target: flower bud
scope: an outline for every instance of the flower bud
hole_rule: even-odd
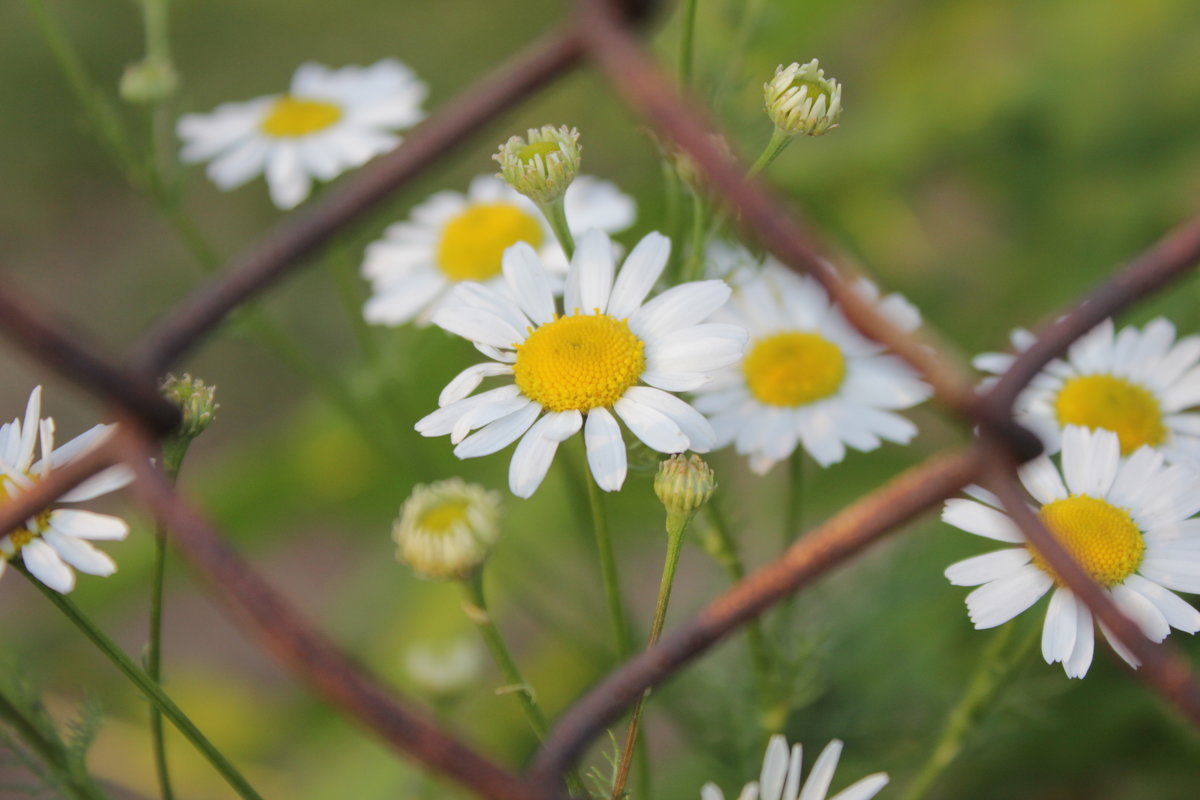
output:
[[[404,669],[412,683],[424,693],[438,699],[452,698],[475,685],[483,667],[483,656],[476,639],[468,637],[461,637],[447,642],[418,642],[407,648],[403,656]]]
[[[417,485],[403,505],[393,527],[393,538],[397,545],[397,559],[412,568],[419,576],[434,579],[466,579],[483,564],[499,534],[500,494],[475,484],[468,484],[459,477],[431,484]]]
[[[161,60],[147,59],[127,65],[119,83],[119,92],[121,97],[128,102],[141,104],[159,102],[168,98],[176,92],[178,87],[178,76],[170,62]]]
[[[581,148],[578,142],[579,134],[576,129],[563,126],[557,128],[549,125],[536,129],[528,129],[526,138],[512,136],[493,157],[500,165],[500,174],[508,184],[540,205],[552,203],[560,199],[579,171],[581,160]]]
[[[189,442],[205,430],[214,419],[215,411],[220,406],[215,401],[215,386],[206,385],[203,381],[186,373],[181,378],[169,373],[160,383],[160,393],[170,402],[180,408],[182,415],[181,423],[174,433],[175,438]]]
[[[817,136],[836,126],[842,110],[840,85],[836,80],[826,79],[817,58],[803,65],[793,63],[786,67],[778,66],[773,80],[764,84],[765,107],[769,116],[778,130],[789,135],[803,134]]]
[[[667,511],[669,522],[672,516],[689,519],[710,499],[717,485],[714,472],[698,455],[693,454],[685,458],[682,454],[676,454],[661,462],[654,483],[655,492]]]

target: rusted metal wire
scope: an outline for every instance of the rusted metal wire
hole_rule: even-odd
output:
[[[645,17],[651,3],[614,0],[580,0],[574,21],[537,42],[489,77],[469,88],[409,135],[405,143],[251,245],[218,276],[157,322],[140,341],[127,368],[95,354],[10,293],[0,290],[0,328],[31,356],[124,413],[118,436],[0,506],[0,531],[11,530],[72,487],[123,457],[136,470],[136,496],[168,525],[177,548],[276,659],[342,711],[402,753],[494,800],[563,798],[560,777],[595,737],[647,688],[662,683],[751,618],[830,571],[906,521],[932,509],[966,483],[986,477],[1031,542],[1088,608],[1143,664],[1137,676],[1200,725],[1200,690],[1182,659],[1148,641],[1050,535],[1027,508],[1015,477],[1016,463],[1035,454],[1041,445],[1013,420],[1013,403],[1039,370],[1094,325],[1177,277],[1200,258],[1200,218],[1170,234],[1050,325],[986,394],[976,397],[971,375],[879,315],[824,258],[778,197],[744,176],[746,171],[711,144],[707,118],[675,90],[633,35],[631,22]],[[664,137],[688,153],[744,230],[790,267],[814,275],[863,334],[883,343],[926,377],[941,403],[965,421],[984,428],[984,440],[968,451],[931,458],[849,506],[664,636],[660,643],[617,669],[567,711],[553,730],[527,778],[503,769],[411,710],[324,637],[234,553],[150,463],[154,439],[173,428],[178,413],[153,393],[155,378],[221,323],[232,310],[256,297],[395,190],[438,161],[485,125],[586,57],[594,59],[621,95]]]

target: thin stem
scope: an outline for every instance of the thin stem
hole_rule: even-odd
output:
[[[747,177],[754,177],[759,174],[777,158],[792,141],[793,137],[782,131],[778,128],[774,128],[770,140],[760,156],[747,172]]]
[[[678,282],[681,250],[677,245],[682,224],[681,202],[682,190],[682,182],[674,166],[665,157],[662,163],[664,215],[664,230],[672,244],[665,272],[671,282]]]
[[[550,225],[568,260],[572,258],[575,250],[575,243],[566,217],[564,201],[561,197],[551,203],[539,204],[540,209]]]
[[[61,746],[45,736],[36,723],[28,718],[23,711],[0,691],[0,717],[12,727],[23,743],[41,758],[51,772],[50,779],[73,800],[107,800],[106,796],[83,770],[74,768],[65,758]],[[22,756],[22,760],[32,767],[37,762]],[[37,772],[44,778],[48,777],[39,768]],[[20,755],[19,748],[13,748]]]
[[[142,670],[67,597],[45,586],[28,572],[24,565],[18,563],[13,565],[77,627],[191,743],[209,762],[243,800],[263,800],[237,770],[158,685]]]
[[[701,191],[693,189],[692,194],[692,224],[688,256],[683,268],[681,276],[681,282],[695,281],[703,277],[704,255],[705,244],[708,237],[708,205]]]
[[[926,762],[903,796],[901,800],[920,800],[959,754],[968,738],[979,722],[984,712],[993,702],[1017,666],[1021,664],[1040,637],[1041,629],[1036,625],[1025,640],[1013,650],[1010,646],[1018,624],[1014,621],[1004,626],[994,635],[981,655],[978,665],[958,702],[948,713],[941,733]]]
[[[593,530],[599,555],[605,593],[615,637],[617,654],[622,661],[633,653],[632,638],[619,584],[614,550],[608,528],[607,518],[600,489],[591,473],[590,466],[586,462],[585,452],[585,479],[592,518]]]
[[[798,446],[793,450],[788,463],[787,510],[783,535],[783,549],[787,549],[801,533],[804,525],[805,495],[804,449]]]
[[[692,514],[672,514],[668,515],[667,528],[668,542],[655,610],[647,645],[647,650],[657,642],[664,624],[685,531],[692,518]],[[631,768],[635,746],[637,742],[641,718],[650,690],[646,690],[634,707],[626,734],[619,768],[613,785],[612,800],[620,800]]]
[[[695,24],[698,4],[697,0],[684,0],[683,8],[682,31],[679,67],[680,84],[686,87],[691,83],[693,62]]]

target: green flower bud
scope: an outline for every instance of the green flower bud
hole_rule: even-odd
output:
[[[676,454],[661,462],[654,483],[655,493],[668,512],[668,526],[672,517],[681,517],[687,521],[710,499],[717,485],[714,472],[698,455],[693,454],[685,458],[682,454]]]
[[[526,138],[512,136],[493,157],[500,165],[500,174],[508,184],[540,205],[552,203],[561,198],[579,171],[581,160],[581,148],[578,142],[579,134],[576,129],[563,126],[558,128],[549,125],[536,129],[528,129]]]
[[[166,61],[147,59],[127,66],[120,80],[119,87],[120,96],[128,102],[141,104],[159,102],[173,95],[178,89],[178,77],[171,63]]]
[[[181,378],[171,374],[167,375],[160,384],[160,392],[170,402],[179,407],[182,413],[182,421],[174,433],[175,438],[189,442],[205,430],[214,419],[215,411],[220,406],[215,401],[215,386],[206,385],[203,381],[186,373]]]
[[[803,65],[793,63],[786,67],[778,66],[773,80],[764,84],[765,107],[768,114],[779,131],[789,135],[805,134],[811,136],[817,136],[836,126],[842,110],[840,85],[836,80],[826,79],[817,58]]]

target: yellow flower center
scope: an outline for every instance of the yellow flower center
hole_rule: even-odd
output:
[[[599,407],[610,408],[639,378],[645,366],[644,343],[629,330],[627,321],[601,314],[577,315],[558,318],[533,330],[524,343],[517,346],[517,358],[513,367],[515,382],[523,394],[551,411],[586,410]]]
[[[517,152],[516,156],[519,161],[524,164],[529,164],[534,162],[536,156],[541,155],[544,161],[548,161],[548,158],[551,154],[559,152],[559,147],[557,143],[550,141],[542,141],[531,143],[526,145]]]
[[[437,249],[436,260],[441,271],[453,281],[474,280],[483,281],[498,275],[501,271],[503,252],[512,245],[523,240],[536,249],[542,244],[543,235],[541,225],[537,219],[513,204],[502,202],[472,205],[445,224]]]
[[[1163,443],[1166,433],[1159,404],[1153,395],[1146,389],[1125,379],[1105,374],[1098,374],[1078,377],[1068,380],[1055,398],[1055,411],[1060,426],[1077,425],[1094,429],[1101,428],[1117,433],[1124,456],[1144,445],[1155,447]]]
[[[804,405],[835,394],[845,377],[845,359],[840,349],[834,344],[818,334],[809,332],[788,332],[773,335],[754,343],[742,366],[748,387],[755,398],[766,405],[791,407]]]
[[[1141,561],[1145,545],[1140,531],[1127,511],[1087,495],[1075,495],[1044,505],[1039,513],[1040,519],[1063,547],[1095,581],[1104,586],[1110,587],[1120,583],[1137,569]],[[1029,545],[1034,564],[1055,579],[1058,584],[1062,582],[1037,550]]]
[[[420,519],[419,527],[428,532],[439,535],[443,535],[457,525],[465,521],[467,515],[468,503],[462,500],[453,500],[433,507],[423,513]]]
[[[814,106],[819,98],[823,96],[826,98],[826,109],[828,109],[830,102],[829,94],[826,88],[820,82],[813,80],[796,78],[792,81],[791,88],[799,89],[803,88],[807,88],[807,98],[811,100]]]
[[[7,535],[16,552],[20,552],[23,547],[39,535],[49,524],[50,510],[46,509],[37,513],[34,518],[36,531],[24,526],[9,531]],[[0,504],[6,503],[10,498],[9,493],[0,484]],[[5,557],[0,553],[0,558]]]
[[[343,111],[336,105],[325,101],[309,100],[285,95],[280,97],[273,103],[261,124],[261,130],[269,136],[279,138],[288,138],[304,136],[331,126],[341,118]]]

